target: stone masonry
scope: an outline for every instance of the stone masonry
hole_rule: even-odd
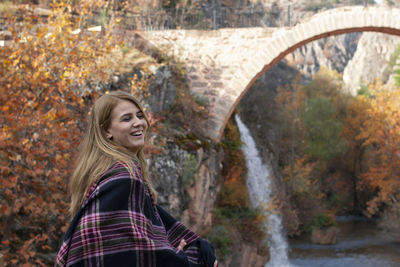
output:
[[[354,6],[333,9],[319,13],[308,19],[294,26],[286,28],[239,28],[221,29],[214,31],[184,30],[152,31],[138,33],[151,44],[166,52],[176,60],[184,64],[190,88],[191,94],[209,99],[210,118],[204,123],[204,135],[219,141],[228,120],[236,106],[246,92],[261,74],[297,48],[314,40],[330,36],[353,32],[369,31],[380,32],[395,35],[400,35],[400,9],[385,7],[375,7]]]

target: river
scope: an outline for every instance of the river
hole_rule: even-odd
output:
[[[375,221],[366,219],[361,217],[344,216],[337,217],[339,231],[337,244],[333,245],[317,245],[309,243],[309,237],[303,237],[290,240],[289,261],[292,266],[322,266],[326,267],[347,266],[356,267],[360,266],[365,267],[385,267],[400,266],[400,242],[396,242],[389,236],[384,236],[379,232]]]

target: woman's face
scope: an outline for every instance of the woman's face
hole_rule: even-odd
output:
[[[144,146],[144,139],[146,130],[148,126],[143,113],[133,102],[126,100],[120,100],[114,108],[111,113],[111,122],[110,126],[107,131],[107,138],[111,139],[118,144],[126,148],[135,153],[137,153],[140,148]]]

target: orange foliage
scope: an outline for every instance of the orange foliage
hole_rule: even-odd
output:
[[[359,135],[361,131],[361,127],[368,119],[368,114],[367,110],[369,107],[369,103],[368,99],[363,96],[359,96],[349,101],[346,111],[346,117],[343,123],[342,135],[350,145],[361,145],[364,141]]]
[[[292,195],[303,194],[316,193],[312,191],[315,190],[314,186],[318,179],[312,176],[312,172],[316,164],[312,162],[310,162],[306,155],[301,158],[297,158],[294,163],[293,170],[290,165],[286,165],[282,171],[282,175],[286,185],[289,193]]]
[[[112,62],[106,56],[117,44],[116,40],[106,31],[99,33],[84,31],[90,24],[82,18],[99,6],[91,1],[80,1],[80,5],[74,12],[80,14],[72,16],[72,8],[68,5],[60,3],[53,7],[51,15],[46,18],[38,17],[32,9],[23,7],[15,15],[7,17],[12,37],[9,44],[0,48],[0,207],[1,248],[0,253],[4,255],[5,262],[12,266],[34,265],[43,266],[52,264],[45,260],[45,254],[53,253],[58,249],[63,233],[66,229],[67,221],[68,198],[66,190],[78,144],[81,139],[88,107],[97,96],[93,89],[98,89],[109,79]],[[82,32],[73,34],[73,31],[81,28]]]
[[[368,147],[370,151],[367,160],[368,169],[362,174],[362,182],[361,186],[366,186],[373,189],[378,193],[368,202],[367,215],[372,215],[378,212],[383,203],[389,204],[400,196],[399,191],[400,181],[399,177],[400,173],[400,116],[399,110],[400,106],[400,92],[399,88],[392,90],[385,89],[379,81],[371,85],[369,89],[372,93],[372,97],[370,101],[370,106],[367,110],[368,118],[364,123],[360,133],[357,138],[366,140],[363,145]]]
[[[303,86],[301,82],[301,76],[297,76],[289,86],[289,84],[284,88],[278,88],[278,93],[276,97],[276,101],[287,111],[290,112],[292,117],[296,118],[300,115],[302,108],[304,102],[306,98],[306,94],[305,90],[302,90]]]
[[[225,151],[227,152],[224,161],[224,166],[223,175],[225,178],[224,183],[219,194],[218,200],[219,206],[240,207],[248,206],[248,191],[245,183],[246,179],[246,172],[245,159],[242,151],[240,148],[241,143],[240,140],[240,134],[238,129],[232,118],[228,122],[225,130],[224,141],[226,146]]]

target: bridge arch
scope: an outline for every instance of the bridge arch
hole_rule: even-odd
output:
[[[297,48],[315,40],[335,35],[347,33],[368,31],[385,33],[393,35],[400,35],[400,8],[352,6],[333,9],[319,13],[308,19],[290,28],[257,28],[235,29],[222,29],[215,31],[183,31],[151,32],[146,34],[145,38],[153,41],[155,45],[169,45],[170,51],[173,55],[184,63],[187,73],[190,89],[193,94],[210,98],[210,119],[205,122],[203,134],[217,141],[221,139],[227,122],[242,97],[259,77],[266,71]]]

